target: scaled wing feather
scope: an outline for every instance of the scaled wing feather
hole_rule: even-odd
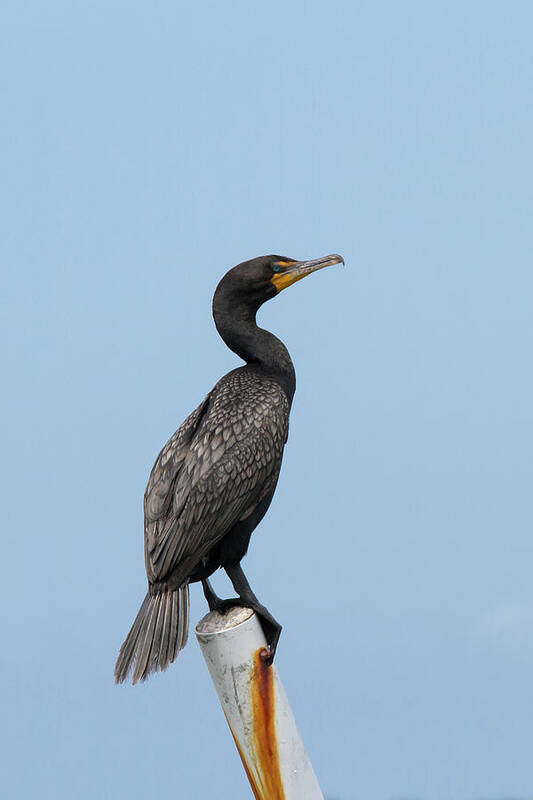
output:
[[[235,371],[221,380],[203,404],[190,416],[162,450],[152,471],[145,496],[145,553],[148,576],[151,581],[163,581],[192,568],[241,518],[246,517],[276,483],[287,433],[289,408],[285,394],[274,381],[258,380],[251,394],[249,383],[255,378]],[[248,383],[244,392],[242,383],[245,379]]]

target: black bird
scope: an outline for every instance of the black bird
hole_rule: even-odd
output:
[[[133,683],[145,679],[153,671],[167,669],[187,642],[189,610],[189,584],[201,580],[210,610],[242,605],[254,609],[260,620],[270,649],[266,660],[271,664],[282,628],[255,596],[239,563],[248,549],[251,534],[268,509],[276,487],[289,425],[289,414],[295,389],[295,370],[286,346],[276,337],[256,324],[256,314],[261,305],[285,288],[318,269],[344,261],[336,254],[310,261],[300,261],[276,255],[264,256],[242,263],[229,270],[217,286],[213,300],[213,316],[218,332],[228,347],[247,363],[225,375],[168,441],[153,466],[144,497],[144,538],[148,592],[119,654],[115,668],[115,682],[124,681],[133,665]],[[221,601],[209,583],[208,577],[219,567],[224,567],[239,597]]]

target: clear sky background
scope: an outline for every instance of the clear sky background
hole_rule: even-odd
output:
[[[1,13],[1,227],[3,376],[1,650],[3,796],[18,799],[250,798],[250,792],[194,637],[175,665],[143,686],[114,687],[113,660],[145,593],[142,541],[142,495],[150,468],[160,447],[221,375],[239,362],[217,336],[210,315],[211,293],[227,267],[270,251],[302,259],[340,251],[347,262],[300,282],[263,308],[260,321],[286,341],[296,366],[298,383],[281,481],[271,510],[255,534],[244,567],[258,595],[285,626],[276,661],[323,789],[334,800],[479,800],[533,796],[532,292],[533,5],[528,2],[202,2],[4,2]],[[200,589],[192,588],[192,625],[207,610]],[[230,594],[222,574],[216,586]]]

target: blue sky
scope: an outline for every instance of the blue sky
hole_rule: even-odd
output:
[[[302,259],[340,251],[347,263],[302,281],[263,308],[260,321],[286,341],[296,366],[298,383],[281,481],[271,510],[255,534],[244,567],[258,595],[285,626],[276,660],[323,790],[337,800],[472,800],[533,796],[532,398],[532,272],[533,10],[530,3],[285,3],[51,2],[4,2],[1,14],[1,222],[4,459],[1,478],[4,514],[1,651],[3,786],[12,798],[247,797],[251,796],[194,638],[172,669],[141,687],[114,687],[113,660],[145,592],[141,498],[152,463],[161,445],[236,359],[218,338],[210,317],[211,294],[224,270],[244,259],[272,251]],[[192,592],[192,623],[206,613],[201,591]]]

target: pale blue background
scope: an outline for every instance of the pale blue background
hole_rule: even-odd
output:
[[[112,684],[113,661],[146,590],[142,551],[142,493],[153,460],[161,445],[222,374],[238,362],[218,338],[210,317],[211,294],[222,272],[240,260],[273,251],[302,259],[340,251],[348,265],[312,275],[264,308],[261,321],[286,340],[297,367],[298,385],[282,478],[270,513],[254,536],[245,567],[258,594],[285,626],[277,662],[325,794],[338,800],[473,800],[533,796],[532,291],[533,4],[526,2],[207,2],[3,2],[1,16],[1,184],[2,340],[7,346],[3,391],[1,660],[3,796],[11,798],[250,798],[250,793],[194,638],[171,671],[140,687],[117,688]],[[206,612],[198,587],[193,588],[192,623]]]

